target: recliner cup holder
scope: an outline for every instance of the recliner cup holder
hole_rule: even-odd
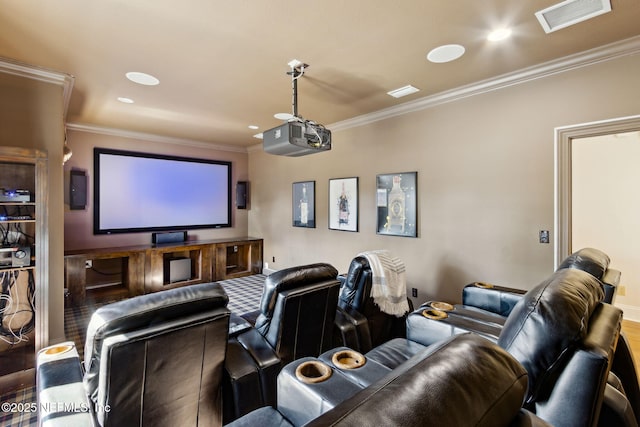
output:
[[[313,360],[301,363],[295,370],[295,375],[298,380],[306,384],[314,384],[323,382],[330,378],[332,374],[332,368],[326,364],[320,361]]]
[[[433,309],[426,309],[422,311],[422,315],[427,318],[433,320],[441,320],[445,319],[449,316],[448,315],[445,311]]]
[[[473,284],[477,287],[486,289],[490,289],[494,288],[494,285],[484,282],[476,282]]]
[[[347,370],[360,368],[366,364],[366,360],[365,356],[358,352],[353,350],[343,350],[334,353],[331,360],[334,365],[338,368]]]
[[[436,301],[431,301],[429,304],[430,307],[436,310],[445,312],[452,311],[454,310],[454,306],[451,304],[446,302]]]

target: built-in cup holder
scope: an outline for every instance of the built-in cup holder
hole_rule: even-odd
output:
[[[446,312],[454,310],[454,306],[452,304],[444,302],[437,301],[433,301],[429,303],[430,307],[436,310],[442,311]]]
[[[440,310],[434,309],[426,309],[422,311],[422,315],[427,318],[430,319],[435,320],[439,320],[446,319],[449,315],[445,312]]]
[[[495,286],[489,283],[481,282],[476,282],[474,283],[476,287],[487,289],[491,289]]]
[[[308,384],[313,384],[325,381],[331,377],[332,373],[331,367],[320,361],[312,360],[301,363],[296,369],[295,374],[297,379],[302,382]]]
[[[73,347],[70,345],[58,345],[47,348],[44,352],[44,353],[48,355],[52,355],[61,354],[70,351]]]
[[[366,361],[365,356],[360,353],[353,350],[344,350],[335,352],[333,355],[332,358],[332,363],[338,368],[347,370],[359,368],[365,365]]]

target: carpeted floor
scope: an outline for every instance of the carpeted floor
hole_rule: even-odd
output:
[[[26,427],[37,426],[37,413],[31,410],[36,408],[37,397],[35,393],[35,386],[0,396],[0,403],[4,404],[0,410],[0,427]],[[260,300],[264,283],[266,276],[259,274],[236,279],[232,279],[218,282],[223,286],[229,297],[228,308],[234,313],[239,315],[259,309]],[[79,307],[66,307],[64,319],[65,336],[67,340],[74,341],[81,359],[83,355],[87,326],[92,314],[101,306],[115,301],[113,300],[105,300],[97,303],[92,303]]]

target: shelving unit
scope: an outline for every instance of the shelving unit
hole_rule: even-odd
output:
[[[74,305],[84,304],[88,289],[99,287],[108,282],[129,296],[139,295],[189,285],[245,276],[262,272],[262,254],[263,240],[246,237],[229,240],[225,239],[201,241],[188,241],[182,243],[68,251],[65,254],[65,285],[69,294],[70,302]],[[190,258],[191,273],[188,279],[171,282],[167,273],[167,266],[171,260]],[[99,266],[107,260],[113,260],[121,266],[120,272],[115,265],[109,269]],[[101,283],[101,277],[93,275],[94,271],[110,272],[108,281]]]
[[[10,390],[34,381],[35,352],[47,344],[46,320],[48,316],[47,279],[48,253],[46,217],[47,184],[47,160],[44,152],[14,147],[0,147],[0,352],[0,389]]]

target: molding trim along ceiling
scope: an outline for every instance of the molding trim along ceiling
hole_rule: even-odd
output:
[[[421,98],[371,113],[334,123],[325,126],[333,131],[338,131],[360,126],[393,117],[437,106],[442,104],[520,84],[591,65],[615,59],[640,53],[640,35],[631,38],[569,56],[488,79],[457,88]]]
[[[200,141],[182,138],[171,137],[148,133],[138,132],[119,129],[115,128],[101,127],[96,126],[71,123],[66,123],[66,129],[71,130],[113,136],[141,140],[150,142],[163,143],[175,145],[187,146],[224,151],[246,153],[247,147],[214,144]]]
[[[25,64],[6,58],[0,57],[0,73],[9,74],[21,77],[58,85],[63,86],[63,119],[66,119],[67,112],[69,103],[75,80],[75,76],[65,73],[46,69]]]

